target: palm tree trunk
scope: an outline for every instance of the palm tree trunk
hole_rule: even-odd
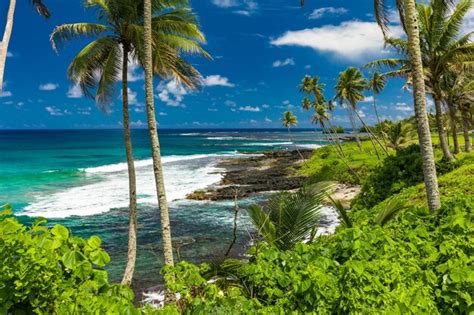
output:
[[[144,54],[145,60],[144,64],[145,76],[146,102],[148,126],[150,137],[154,174],[158,200],[160,211],[161,230],[162,236],[162,242],[165,264],[172,266],[174,265],[171,231],[169,216],[169,212],[166,195],[162,163],[161,160],[160,143],[159,143],[154,104],[153,83],[153,70],[152,47],[152,27],[151,23],[152,17],[152,11],[151,0],[144,0]]]
[[[468,116],[468,110],[467,110],[464,108],[462,108],[461,113],[462,118],[460,119],[462,120],[463,134],[465,142],[465,146],[464,144],[465,150],[467,152],[471,152],[472,148],[471,145],[469,132],[470,124],[470,120]]]
[[[369,139],[370,139],[375,151],[376,151],[378,158],[380,159],[375,143],[376,142],[388,156],[388,152],[384,146],[380,142],[376,136],[372,131],[370,127],[366,124],[355,108],[354,111],[361,122],[365,129],[369,135]]]
[[[378,111],[376,103],[376,93],[373,93],[373,105],[379,127],[381,128],[383,127],[381,121]],[[382,130],[381,134],[383,142],[385,147],[385,151],[387,152],[387,143],[384,135],[383,130]]]
[[[355,132],[355,136],[357,144],[360,150],[362,150],[362,147],[360,139],[358,134],[359,132],[356,128],[355,120],[354,119],[351,108],[348,106],[347,108],[348,114],[352,128],[354,134]]]
[[[296,144],[294,144],[295,149],[305,165],[306,166],[308,166],[305,159],[298,148]],[[293,142],[292,137],[290,129],[290,127],[286,128],[288,129],[289,139],[292,144]]]
[[[13,27],[14,15],[16,4],[16,0],[10,0],[10,4],[7,16],[7,20],[2,41],[0,44],[0,96],[3,92],[3,83],[6,60],[8,52],[8,48],[12,32]]]
[[[442,147],[443,156],[446,161],[452,161],[454,158],[450,151],[449,146],[447,140],[446,132],[444,126],[444,120],[442,116],[443,115],[440,98],[435,95],[434,98],[435,107],[436,113],[436,120],[439,138],[441,149]]]
[[[453,104],[449,104],[449,102],[447,105],[449,113],[450,119],[451,128],[453,139],[454,150],[454,154],[456,154],[460,153],[460,149],[459,142],[457,138],[457,134],[456,115],[455,108]]]
[[[339,148],[340,151],[343,157],[345,157],[345,154],[342,147],[341,142],[341,141],[338,134],[329,120],[328,119],[329,128],[332,132],[334,135],[336,139],[336,143]]]
[[[127,263],[122,281],[122,284],[130,285],[134,274],[137,251],[137,208],[136,185],[136,178],[132,145],[129,116],[128,91],[128,77],[127,73],[128,61],[128,47],[124,44],[123,49],[122,83],[123,113],[123,118],[124,136],[128,169],[129,189],[129,231],[128,248]]]
[[[419,25],[417,19],[416,5],[415,0],[404,0],[405,8],[405,24],[407,31],[410,57],[412,66],[414,103],[415,114],[417,121],[417,126],[421,153],[424,178],[427,194],[429,209],[433,212],[440,208],[441,204],[436,171],[434,155],[426,108],[426,95],[423,69],[422,64],[419,33]]]

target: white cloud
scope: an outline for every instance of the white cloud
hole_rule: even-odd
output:
[[[320,52],[327,53],[332,53],[343,59],[354,61],[369,58],[378,55],[384,48],[384,42],[382,33],[376,22],[351,21],[347,21],[337,25],[326,25],[310,29],[306,29],[295,31],[288,31],[278,38],[271,41],[271,44],[278,46],[293,46],[308,47]],[[391,29],[392,36],[400,36],[404,33],[400,26],[393,26]]]
[[[128,81],[130,82],[134,82],[144,80],[144,74],[139,64],[135,61],[132,61],[128,63],[127,73]]]
[[[463,24],[462,30],[462,34],[466,34],[470,32],[474,32],[474,7],[467,12],[467,13],[464,19]]]
[[[130,124],[131,127],[134,128],[141,128],[147,126],[147,124],[146,123],[141,121],[142,120],[137,120],[139,121],[132,121]]]
[[[80,84],[75,84],[71,86],[70,87],[67,93],[67,97],[70,98],[79,98],[83,97],[83,94],[81,89],[79,85]]]
[[[322,7],[324,8],[315,9],[311,14],[308,19],[319,19],[327,15],[336,15],[338,16],[346,13],[349,11],[345,8],[341,7]]]
[[[240,112],[241,111],[256,112],[260,112],[261,110],[258,106],[254,107],[250,106],[246,106],[242,107],[239,107]]]
[[[216,108],[208,108],[208,111],[211,112],[216,112],[219,110]]]
[[[7,54],[7,58],[10,58],[15,56],[12,52],[8,51]]]
[[[233,7],[238,5],[238,1],[236,0],[212,0],[212,3],[217,6],[222,8],[226,8]]]
[[[236,102],[235,102],[231,100],[226,100],[224,103],[225,105],[230,107],[234,107],[236,106]]]
[[[291,66],[295,65],[294,59],[292,58],[287,58],[284,60],[277,60],[273,62],[272,66],[276,68],[276,67]]]
[[[13,95],[11,91],[3,90],[2,91],[0,94],[0,98],[9,97],[11,97]]]
[[[358,112],[358,113],[361,118],[362,118],[366,117],[365,113],[360,109],[356,111]]]
[[[44,84],[40,84],[39,86],[39,90],[42,91],[51,91],[56,90],[59,86],[59,84],[53,83],[46,83]]]
[[[58,116],[69,115],[72,113],[67,110],[62,110],[54,106],[48,106],[44,108],[49,114],[53,116]]]
[[[86,108],[78,108],[77,111],[78,109],[77,113],[81,115],[86,115],[86,116],[91,114],[91,109],[93,108],[89,107],[84,107]]]
[[[180,83],[175,80],[171,80],[163,83],[163,80],[157,87],[158,94],[158,98],[168,106],[175,107],[187,107],[182,103],[184,96],[188,94],[188,92]]]
[[[267,104],[264,104],[260,107],[264,108],[268,108],[271,106]]]
[[[265,117],[265,121],[266,123],[270,123],[273,121],[267,117]]]
[[[167,116],[167,113],[165,112],[159,112],[159,115],[162,116]]]
[[[372,102],[374,101],[374,97],[372,96],[368,96],[367,98],[366,96],[362,102],[366,103],[368,102]]]
[[[409,105],[404,102],[397,102],[395,108],[398,111],[407,112],[411,112],[414,110]]]
[[[204,86],[216,86],[233,87],[236,85],[232,83],[231,83],[227,77],[224,77],[220,75],[210,75],[203,78],[203,82],[202,82]]]

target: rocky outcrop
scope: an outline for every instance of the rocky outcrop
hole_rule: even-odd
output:
[[[239,198],[246,197],[256,193],[270,191],[292,190],[301,187],[304,183],[307,177],[299,175],[296,171],[304,160],[310,158],[312,154],[312,150],[300,150],[300,152],[294,151],[286,151],[264,152],[262,154],[241,158],[230,158],[222,160],[217,166],[226,170],[224,175],[218,186],[194,192],[187,196],[188,199],[199,200],[218,200],[233,199],[237,191]]]

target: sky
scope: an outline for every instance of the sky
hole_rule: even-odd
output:
[[[298,90],[299,81],[306,75],[318,75],[326,85],[325,94],[328,99],[334,97],[334,87],[339,73],[350,66],[361,67],[369,61],[396,55],[383,46],[382,34],[373,18],[373,0],[309,0],[304,8],[299,8],[299,0],[191,0],[191,5],[196,13],[207,42],[203,47],[213,56],[212,60],[194,57],[186,58],[202,73],[203,85],[198,91],[186,90],[174,81],[155,79],[155,103],[159,125],[163,128],[272,128],[281,127],[281,114],[289,108],[298,116],[299,127],[311,127],[310,113],[302,111],[300,106],[303,96]],[[118,128],[122,127],[121,98],[117,93],[111,112],[103,113],[92,100],[83,96],[79,88],[68,80],[66,72],[70,61],[92,38],[68,42],[57,54],[51,47],[49,36],[56,26],[66,23],[96,21],[95,13],[82,7],[83,0],[45,0],[53,15],[49,20],[41,19],[27,0],[19,0],[17,4],[14,26],[6,67],[4,91],[0,98],[0,129],[65,129]],[[388,82],[386,89],[376,99],[382,118],[397,120],[413,115],[411,93],[402,89],[403,81],[395,79]],[[146,127],[143,72],[137,65],[131,63],[129,69],[131,113],[132,126],[138,128]],[[371,92],[366,92],[366,99],[359,104],[360,113],[370,124],[375,122]],[[337,125],[348,126],[349,122],[344,109],[339,106],[334,113],[333,120]],[[9,1],[0,1],[0,35],[2,33]],[[464,28],[474,29],[474,11],[471,10]],[[395,18],[391,29],[393,35],[402,35],[402,31]]]

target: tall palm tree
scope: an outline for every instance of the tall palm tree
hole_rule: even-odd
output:
[[[3,91],[3,83],[4,73],[10,40],[13,28],[14,16],[16,5],[16,0],[10,0],[9,9],[7,15],[6,24],[2,41],[0,43],[0,95]],[[48,18],[50,17],[50,13],[48,9],[42,0],[31,0],[31,2],[41,16]]]
[[[365,97],[362,92],[367,88],[367,83],[360,70],[354,67],[350,67],[339,74],[339,78],[336,87],[335,85],[336,95],[336,99],[339,100],[341,104],[345,104],[348,111],[353,129],[356,133],[354,120],[352,113],[355,113],[369,135],[369,138],[376,153],[380,160],[380,158],[375,141],[379,144],[382,149],[386,152],[385,148],[379,141],[368,125],[364,121],[359,113],[356,103],[365,99]],[[356,134],[356,140],[361,150],[362,147],[358,135]]]
[[[463,21],[467,13],[472,6],[472,0],[460,0],[454,8],[447,6],[444,0],[432,0],[428,5],[420,4],[417,8],[417,15],[419,19],[422,63],[424,67],[424,77],[427,90],[432,96],[435,104],[437,128],[444,159],[449,161],[454,159],[450,151],[444,124],[442,104],[444,100],[442,88],[443,78],[449,73],[449,69],[457,65],[463,65],[471,69],[474,61],[474,47],[470,39],[472,33],[465,34],[461,33]],[[399,58],[379,60],[379,64],[383,64],[398,68],[388,75],[401,75],[408,76],[410,84],[414,75],[412,64],[408,58],[409,44],[408,40],[388,38],[387,44],[399,50],[405,58]],[[453,119],[456,115],[450,115]]]
[[[147,118],[152,152],[154,174],[160,213],[163,251],[165,264],[170,266],[174,264],[168,204],[166,196],[160,146],[157,127],[154,103],[153,82],[153,73],[157,74],[162,78],[173,78],[189,88],[194,88],[199,84],[200,76],[196,69],[181,58],[180,53],[196,53],[210,57],[198,44],[206,42],[204,36],[199,29],[196,18],[189,7],[188,0],[144,0],[143,12],[144,24],[143,38],[144,42],[144,62]],[[169,10],[176,8],[174,12],[186,13],[187,16],[176,19],[176,25],[170,26],[159,22],[160,15],[167,16]],[[154,53],[156,46],[162,45],[163,40],[168,48]],[[167,61],[168,55],[172,55],[172,60]],[[156,32],[160,34],[158,38]]]
[[[430,211],[435,212],[441,205],[432,142],[426,108],[425,85],[422,56],[420,44],[420,35],[418,19],[415,0],[399,0],[396,4],[404,30],[407,34],[408,53],[411,66],[411,74],[412,78],[415,114],[417,122],[418,135],[423,163],[423,168],[424,180],[427,193],[428,204]],[[387,9],[387,0],[374,0],[375,12],[375,17],[385,37],[387,34],[390,13]],[[451,0],[443,0],[444,4],[447,5]]]
[[[283,127],[287,128],[288,133],[290,142],[293,142],[291,132],[291,128],[297,125],[298,123],[297,117],[289,110],[283,113],[282,123]],[[295,143],[295,148],[298,154],[303,161],[305,159],[299,150],[296,144]]]
[[[366,80],[362,81],[362,76],[360,72],[354,67],[350,67],[344,71],[339,74],[339,78],[336,86],[335,87],[336,94],[335,98],[338,99],[342,106],[345,106],[348,112],[349,119],[353,129],[353,133],[356,133],[356,140],[358,145],[361,150],[362,148],[355,121],[353,114],[353,110],[357,111],[357,102],[363,100],[364,98],[362,91],[366,87],[365,81]]]
[[[96,9],[100,20],[105,24],[93,23],[78,23],[59,26],[52,32],[51,41],[54,49],[58,49],[64,41],[84,36],[93,36],[98,37],[80,51],[74,59],[68,69],[68,76],[80,86],[85,96],[94,97],[98,105],[103,109],[107,109],[114,99],[116,82],[122,80],[123,126],[129,181],[129,203],[130,217],[128,255],[127,264],[122,282],[130,285],[135,267],[137,240],[137,220],[136,181],[129,116],[127,67],[129,60],[133,58],[143,66],[146,61],[144,49],[145,42],[143,36],[144,32],[143,19],[143,1],[137,0],[112,0],[105,2],[101,0],[87,0],[86,7]],[[151,56],[157,60],[153,66],[152,72],[165,76],[183,77],[186,82],[193,83],[198,75],[196,70],[183,61],[174,47],[177,43],[184,43],[188,44],[183,50],[195,52],[202,50],[195,40],[188,39],[181,41],[179,36],[174,34],[174,30],[184,29],[188,34],[190,39],[193,33],[199,40],[202,36],[195,25],[195,18],[188,9],[168,7],[166,1],[154,0],[153,7],[162,13],[153,17],[153,37],[154,49]]]
[[[373,92],[373,103],[374,111],[376,115],[378,125],[382,126],[381,125],[381,120],[378,111],[376,103],[376,98],[382,91],[385,88],[386,80],[379,72],[374,72],[371,77],[368,84],[367,88],[368,90]],[[384,145],[387,146],[385,138],[385,137],[382,133],[382,138],[384,142]]]

